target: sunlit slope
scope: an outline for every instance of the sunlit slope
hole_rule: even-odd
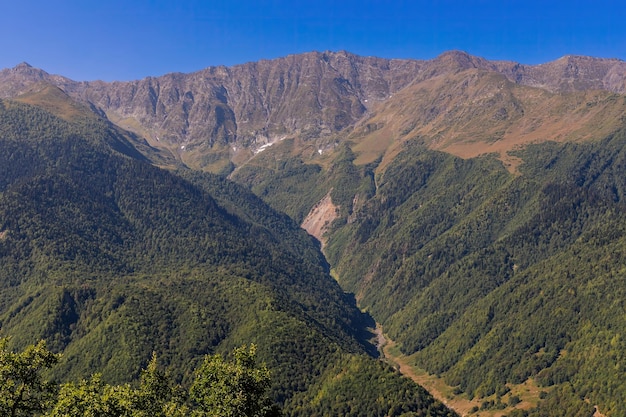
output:
[[[445,376],[447,381],[473,396],[497,394],[508,383],[520,383],[532,376],[545,385],[571,384],[580,399],[586,398],[618,416],[626,407],[625,399],[615,393],[624,391],[620,370],[624,365],[624,347],[620,336],[624,330],[623,296],[625,228],[624,214],[626,139],[622,131],[604,140],[587,144],[540,143],[514,154],[524,161],[516,175],[511,174],[493,157],[462,159],[417,145],[406,147],[377,180],[376,194],[350,217],[351,221],[335,230],[330,236],[325,250],[343,286],[356,293],[362,307],[370,312],[422,369]]]
[[[211,175],[167,171],[151,164],[118,135],[118,130],[101,120],[81,119],[64,120],[34,106],[4,100],[0,105],[0,324],[3,334],[12,336],[11,343],[18,348],[43,338],[54,351],[64,352],[60,366],[52,370],[59,379],[77,379],[99,371],[107,382],[133,381],[154,351],[161,362],[183,385],[204,354],[226,351],[245,343],[257,343],[260,358],[268,363],[273,375],[272,394],[290,416],[300,409],[329,414],[350,404],[348,415],[360,415],[376,408],[378,415],[398,414],[403,410],[436,410],[436,415],[448,415],[448,411],[424,392],[366,354],[372,349],[363,339],[369,319],[356,308],[353,298],[345,294],[330,275],[316,243],[289,218],[274,211],[241,187]],[[338,373],[347,376],[340,392],[328,385]],[[371,389],[363,393],[361,385],[348,381],[372,378]],[[362,400],[349,402],[358,392]],[[398,392],[410,394],[398,398]]]
[[[354,150],[360,155],[356,162],[369,162],[384,154],[389,161],[396,155],[402,142],[409,140],[419,140],[431,149],[441,150],[465,158],[496,152],[512,171],[520,163],[507,152],[532,143],[551,141],[565,142],[599,140],[614,132],[623,124],[623,115],[626,110],[626,101],[623,96],[606,91],[592,90],[564,93],[553,93],[543,89],[515,84],[499,73],[473,69],[453,74],[446,74],[410,85],[376,108],[369,117],[360,122],[346,137],[355,143]]]

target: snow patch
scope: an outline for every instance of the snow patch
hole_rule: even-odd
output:
[[[254,151],[254,153],[255,155],[261,152],[262,152],[276,143],[282,141],[287,138],[287,136],[283,136],[281,137],[275,138],[275,139],[262,145]]]
[[[255,149],[254,154],[258,154],[258,153],[262,152],[273,145],[275,143],[268,143],[263,145],[256,150]]]

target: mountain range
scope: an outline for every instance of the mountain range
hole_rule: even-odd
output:
[[[505,150],[516,145],[519,135],[525,141],[558,137],[573,139],[584,137],[585,133],[576,131],[578,126],[562,123],[536,132],[537,127],[555,119],[563,120],[565,114],[579,113],[601,126],[605,111],[620,112],[622,108],[611,103],[611,93],[626,93],[626,63],[620,60],[570,56],[546,64],[531,66],[502,61],[493,62],[453,50],[429,61],[384,59],[358,56],[345,52],[315,52],[230,67],[212,67],[190,74],[175,73],[128,82],[78,82],[34,68],[25,63],[0,71],[0,97],[14,97],[28,92],[42,82],[57,86],[74,99],[88,104],[117,124],[142,136],[154,147],[166,149],[188,166],[214,172],[226,172],[246,162],[257,152],[278,141],[288,138],[327,140],[319,145],[325,147],[338,132],[357,128],[356,134],[386,128],[373,136],[403,134],[428,136],[434,147],[451,146],[460,154],[468,152],[460,134],[472,135],[487,123],[487,129],[476,139],[489,143],[505,140]],[[450,119],[461,125],[450,127]]]
[[[3,145],[0,243],[4,274],[0,318],[3,330],[16,334],[15,345],[25,344],[30,333],[48,340],[69,359],[57,372],[61,378],[77,377],[100,367],[112,381],[130,379],[150,352],[127,341],[139,337],[158,350],[184,382],[187,358],[254,339],[267,346],[261,355],[279,375],[272,393],[289,415],[397,415],[430,409],[434,416],[448,412],[422,392],[398,399],[390,393],[407,381],[366,355],[375,353],[364,337],[373,317],[414,367],[448,384],[441,401],[474,400],[475,409],[458,412],[518,416],[618,416],[626,410],[624,292],[626,117],[626,63],[621,60],[571,56],[536,66],[484,59],[454,50],[431,60],[389,60],[340,52],[310,53],[230,67],[212,67],[190,74],[170,74],[130,82],[73,81],[24,64],[0,71]],[[97,341],[107,338],[126,342],[109,347]],[[302,226],[322,244],[318,246],[296,226]],[[106,355],[80,356],[91,348]],[[200,351],[184,340],[201,340]],[[370,393],[381,392],[382,407]],[[43,311],[56,312],[42,322]],[[370,385],[356,395],[364,380]]]

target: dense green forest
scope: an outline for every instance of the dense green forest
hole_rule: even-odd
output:
[[[159,154],[137,150],[137,141],[106,121],[95,116],[66,121],[35,107],[0,100],[0,335],[11,336],[6,348],[21,350],[41,339],[62,356],[46,375],[69,386],[137,393],[154,352],[173,386],[190,389],[204,360],[253,342],[272,376],[267,394],[288,415],[450,415],[443,405],[381,361],[375,360],[376,349],[367,341],[374,317],[417,366],[441,377],[469,398],[502,397],[510,388],[531,378],[545,390],[536,409],[506,411],[512,416],[591,416],[595,405],[607,416],[619,416],[626,410],[625,357],[626,312],[624,287],[626,242],[626,131],[619,131],[601,141],[589,143],[541,143],[514,152],[524,162],[511,174],[494,155],[465,159],[426,149],[419,140],[409,141],[393,160],[359,165],[349,142],[339,143],[320,166],[295,155],[293,140],[284,140],[233,173],[232,178],[241,184],[190,169],[165,170],[157,167]],[[339,210],[326,235],[325,259],[318,243],[297,226],[315,204],[328,194]],[[343,289],[330,277],[331,266]],[[485,400],[485,408],[502,406]]]
[[[6,100],[0,104],[0,325],[2,336],[11,336],[6,349],[20,350],[41,340],[63,357],[49,371],[52,379],[76,385],[98,372],[100,380],[84,383],[113,387],[139,380],[154,353],[174,384],[190,387],[205,355],[224,354],[243,344],[256,343],[258,359],[266,364],[273,378],[268,395],[289,415],[452,415],[440,402],[371,355],[376,349],[366,341],[371,318],[357,309],[353,295],[346,294],[332,278],[318,244],[289,217],[276,212],[244,188],[216,176],[188,171],[168,171],[152,165],[116,128],[104,120],[87,117],[68,122],[38,108]]]
[[[356,293],[359,304],[373,316],[418,366],[444,378],[471,398],[506,392],[506,385],[520,383],[531,377],[553,391],[531,415],[574,415],[564,409],[592,410],[587,404],[596,404],[605,415],[618,416],[626,411],[625,356],[626,309],[624,302],[626,230],[626,131],[620,131],[595,143],[537,143],[515,153],[523,162],[517,173],[510,173],[494,155],[465,159],[426,149],[419,140],[407,142],[394,160],[379,170],[378,161],[368,165],[354,165],[349,149],[338,152],[328,169],[294,159],[275,174],[251,164],[233,177],[300,221],[315,203],[299,196],[304,187],[313,187],[312,195],[321,196],[332,190],[333,203],[341,206],[341,216],[328,231],[325,253],[344,289]],[[291,199],[273,189],[295,193]]]

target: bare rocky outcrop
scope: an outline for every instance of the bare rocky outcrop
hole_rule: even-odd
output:
[[[542,88],[552,92],[569,92],[593,90],[605,90],[621,94],[626,93],[626,62],[618,59],[606,59],[582,56],[565,56],[557,60],[548,63],[532,66],[506,62],[501,62],[496,65],[497,70],[518,84]]]
[[[326,242],[324,236],[326,232],[334,220],[338,218],[338,207],[333,204],[330,193],[330,191],[326,196],[315,205],[307,216],[303,221],[301,227],[307,231],[311,235],[321,242],[323,247]]]
[[[32,88],[34,84],[44,82],[56,85],[62,87],[76,83],[67,78],[57,75],[52,75],[40,69],[36,68],[25,62],[23,62],[12,68],[0,70],[0,98],[11,98],[16,97],[27,92]]]
[[[255,62],[231,67],[212,67],[190,74],[177,73],[127,82],[74,82],[62,77],[54,76],[25,64],[0,72],[0,96],[13,97],[22,93],[35,81],[47,81],[60,87],[73,97],[92,104],[101,109],[114,121],[133,130],[139,130],[150,139],[177,144],[227,144],[236,142],[245,145],[260,145],[271,142],[271,138],[285,135],[320,136],[336,132],[352,124],[366,113],[371,104],[385,99],[408,84],[415,77],[420,65],[419,61],[385,59],[361,57],[344,52],[332,53],[312,52],[278,59]]]
[[[255,149],[289,136],[297,136],[303,139],[329,136],[362,120],[380,103],[410,86],[429,80],[472,70],[500,73],[516,84],[537,87],[553,92],[565,92],[587,90],[607,90],[619,93],[626,92],[626,63],[620,60],[570,56],[545,64],[532,66],[500,61],[491,61],[459,51],[449,51],[429,61],[385,59],[359,56],[343,52],[313,52],[228,67],[211,67],[189,74],[175,73],[128,82],[78,82],[34,68],[25,63],[0,71],[0,97],[14,97],[27,91],[33,83],[47,82],[59,87],[72,97],[88,104],[104,113],[114,122],[145,137],[153,144],[188,150],[195,148],[207,153],[212,149]]]

